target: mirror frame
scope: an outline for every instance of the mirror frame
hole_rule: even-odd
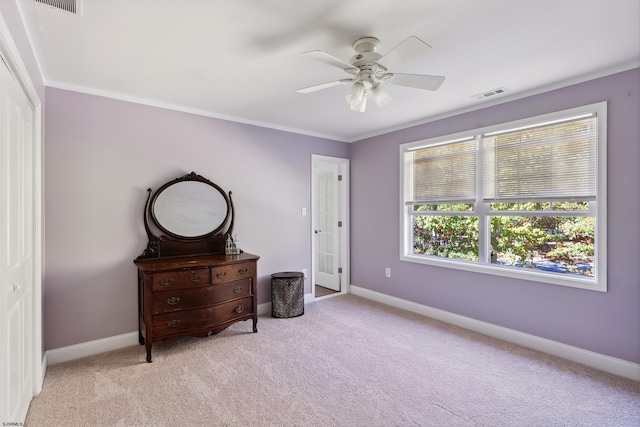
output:
[[[170,181],[161,186],[154,194],[151,188],[147,189],[148,195],[144,210],[144,225],[148,240],[147,247],[137,259],[160,258],[169,257],[224,253],[225,238],[233,233],[234,219],[234,207],[230,192],[226,193],[216,184],[198,174],[192,172],[183,176]],[[190,181],[197,181],[211,186],[213,191],[218,191],[225,201],[227,209],[224,219],[214,230],[198,236],[184,236],[176,233],[166,228],[166,224],[161,224],[155,215],[154,208],[158,197],[164,191],[174,185]],[[152,226],[166,234],[157,236],[152,230]],[[151,224],[148,219],[151,218]]]
[[[192,173],[168,182],[163,185],[155,192],[150,201],[150,214],[154,225],[168,235],[176,239],[193,240],[197,240],[206,238],[220,231],[228,221],[231,213],[231,205],[230,200],[221,187],[203,177],[192,172]],[[223,220],[212,230],[202,234],[194,235],[182,235],[169,227],[166,221],[161,222],[158,217],[159,213],[157,209],[158,199],[170,189],[174,189],[181,184],[195,182],[211,187],[212,197],[221,196],[224,202],[226,210]],[[194,220],[198,218],[197,212],[193,217]]]

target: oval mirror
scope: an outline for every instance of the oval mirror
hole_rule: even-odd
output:
[[[206,237],[218,231],[223,227],[229,216],[229,200],[223,191],[216,185],[208,181],[188,179],[182,179],[168,183],[159,189],[151,202],[151,214],[155,224],[164,232],[176,238],[195,239]]]

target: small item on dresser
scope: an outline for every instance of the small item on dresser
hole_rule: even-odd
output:
[[[228,234],[225,243],[225,254],[228,255],[233,254],[233,242],[230,234]]]
[[[233,237],[229,234],[225,242],[225,254],[230,255],[243,253],[239,246],[237,234]]]
[[[239,245],[239,240],[237,234],[235,234],[233,240],[233,247],[232,245],[233,250],[232,253],[235,254],[239,254],[242,252]]]

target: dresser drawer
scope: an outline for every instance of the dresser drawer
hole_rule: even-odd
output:
[[[210,281],[209,269],[196,269],[192,270],[186,270],[166,272],[152,274],[152,291],[162,291],[172,289],[187,288],[207,285]]]
[[[153,316],[153,326],[154,330],[157,335],[172,335],[192,330],[205,329],[232,320],[236,318],[245,317],[253,314],[253,310],[252,297],[248,297],[205,308],[172,312]]]
[[[211,283],[221,283],[255,276],[256,272],[256,264],[252,262],[241,263],[211,268]]]
[[[187,309],[191,309],[204,307],[234,299],[246,297],[252,295],[252,280],[249,278],[204,287],[185,289],[180,289],[158,292],[153,293],[153,315]]]

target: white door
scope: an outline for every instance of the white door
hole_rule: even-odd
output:
[[[0,58],[0,235],[0,348],[0,397],[0,418],[1,422],[20,423],[24,421],[33,392],[34,379],[33,318],[34,257],[33,252],[34,200],[34,146],[33,123],[34,113],[24,92]]]
[[[339,167],[337,163],[317,161],[314,164],[315,184],[315,209],[314,216],[315,224],[314,228],[315,238],[315,284],[340,292],[340,278],[339,269],[340,255],[339,250],[340,246],[339,211],[338,185]]]

